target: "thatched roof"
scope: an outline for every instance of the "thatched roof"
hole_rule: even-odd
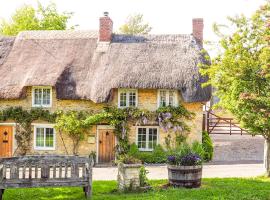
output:
[[[14,37],[1,37],[0,35],[0,65],[2,65],[3,64],[11,49],[15,39]]]
[[[138,36],[114,35],[112,41],[108,46],[98,43],[98,36],[96,31],[27,31],[19,34],[16,39],[10,52],[5,61],[0,67],[1,80],[0,89],[0,98],[5,99],[16,99],[24,96],[24,90],[26,86],[52,86],[57,89],[57,99],[84,99],[91,100],[95,102],[103,102],[107,101],[113,88],[153,88],[176,89],[181,91],[183,98],[186,102],[207,101],[211,95],[211,88],[201,88],[203,79],[199,74],[197,66],[199,62],[204,62],[201,52],[201,48],[192,35],[158,35]],[[1,48],[1,39],[0,41],[0,55],[5,55],[9,48]],[[6,42],[7,46],[10,46],[10,42]]]

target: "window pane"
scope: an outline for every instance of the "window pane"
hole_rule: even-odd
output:
[[[148,147],[149,149],[153,149],[157,144],[157,129],[155,128],[149,128],[149,135],[148,142],[149,140]]]
[[[127,94],[125,92],[121,92],[123,93],[120,93],[120,107],[126,107],[127,105]]]
[[[145,147],[146,149],[146,128],[138,128],[138,148],[144,149]]]
[[[42,98],[43,102],[43,105],[50,105],[50,97],[51,93],[50,95],[50,89],[43,89],[43,100]]]
[[[37,128],[36,131],[36,147],[44,147],[44,128]]]
[[[136,106],[136,92],[130,92],[129,95],[129,106],[134,107]]]
[[[46,128],[46,147],[53,147],[54,145],[54,132],[53,128]]]
[[[160,91],[160,107],[166,106],[166,91],[162,91],[164,90]]]
[[[175,95],[174,91],[169,91],[169,104],[170,106],[174,106],[175,104],[174,100],[175,96]]]
[[[42,101],[42,89],[34,89],[34,104],[37,105],[41,105]]]

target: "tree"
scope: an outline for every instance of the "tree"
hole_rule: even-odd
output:
[[[9,36],[17,35],[20,31],[29,30],[63,30],[67,29],[68,20],[72,17],[72,13],[68,13],[66,12],[62,13],[58,13],[55,3],[50,3],[47,7],[43,7],[38,1],[38,8],[36,9],[29,5],[25,5],[16,10],[16,11],[12,16],[10,21],[3,20],[0,25],[0,33],[4,35],[11,35]]]
[[[131,15],[127,17],[126,23],[120,27],[120,32],[124,34],[128,34],[132,35],[139,34],[148,34],[152,29],[149,24],[144,22],[142,14],[134,14],[136,15]]]
[[[215,94],[220,98],[219,105],[224,108],[232,112],[236,117],[244,128],[254,135],[262,135],[265,139],[265,168],[268,176],[270,176],[270,90],[270,52],[269,41],[270,35],[268,23],[270,10],[270,3],[268,2],[255,12],[251,17],[239,16],[228,18],[232,25],[229,30],[234,30],[232,34],[227,35],[219,34],[222,50],[217,57],[214,58],[211,65],[202,65],[201,73],[209,77],[209,82],[216,90]]]

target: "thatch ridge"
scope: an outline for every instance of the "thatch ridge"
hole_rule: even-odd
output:
[[[7,99],[19,98],[23,96],[23,89],[27,86],[52,86],[57,89],[57,99],[84,99],[91,100],[95,102],[104,102],[108,99],[113,88],[152,88],[177,89],[181,91],[183,98],[186,102],[203,101],[209,100],[211,93],[211,88],[202,88],[200,83],[205,81],[200,75],[198,71],[198,63],[205,62],[201,53],[201,46],[196,41],[192,35],[158,35],[136,36],[114,34],[112,42],[105,51],[97,51],[98,43],[97,32],[93,31],[28,31],[20,33],[16,39],[12,49],[4,64],[0,66],[0,74],[7,74],[3,79],[3,83],[0,87],[0,98]]]

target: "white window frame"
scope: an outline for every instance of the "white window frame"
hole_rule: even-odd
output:
[[[138,140],[139,128],[145,128],[146,130],[146,148],[139,148],[139,151],[153,151],[154,149],[155,148],[150,148],[148,147],[149,143],[149,130],[150,128],[154,128],[157,129],[157,141],[156,145],[160,144],[159,143],[159,141],[160,131],[159,126],[136,126],[136,144],[138,147]]]
[[[159,89],[158,92],[157,99],[158,97],[157,102],[157,108],[158,108],[162,107],[160,105],[160,97],[161,97],[160,93],[163,91],[167,92],[166,93],[166,106],[169,106],[169,92],[174,92],[174,105],[172,106],[176,106],[175,107],[179,105],[178,98],[178,91],[176,90],[163,89]]]
[[[118,89],[118,108],[125,108],[130,107],[129,104],[129,93],[135,92],[136,96],[135,108],[136,107],[138,106],[138,90],[136,89]],[[120,106],[120,94],[123,93],[125,93],[123,92],[127,93],[127,103],[126,101],[127,105],[125,106]]]
[[[55,150],[56,148],[56,131],[53,124],[34,124],[34,150],[42,150],[40,151],[47,150]],[[53,147],[40,147],[36,146],[36,140],[37,128],[53,128],[54,138]],[[44,142],[46,142],[46,138],[44,138]]]
[[[52,107],[52,87],[48,86],[34,86],[36,87],[32,87],[32,107],[43,107],[47,108]],[[43,91],[43,89],[50,89],[50,104],[48,105],[39,104],[35,104],[35,89],[42,89],[42,93]]]

